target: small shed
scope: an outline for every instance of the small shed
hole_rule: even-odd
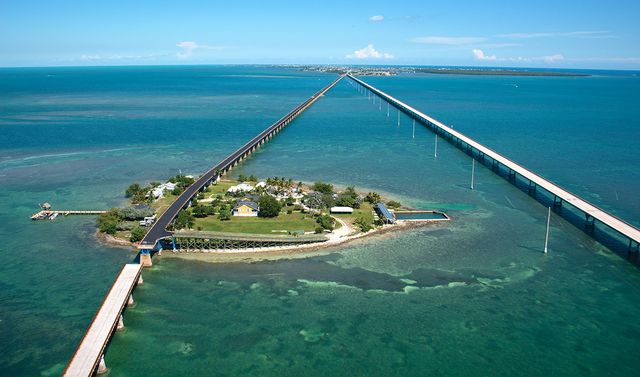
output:
[[[330,212],[336,214],[351,214],[353,213],[353,209],[352,207],[344,206],[335,206],[330,208]]]

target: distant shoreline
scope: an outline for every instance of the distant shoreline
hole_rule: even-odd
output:
[[[504,76],[537,76],[542,77],[546,76],[553,77],[587,77],[591,74],[571,72],[545,71],[529,71],[521,70],[499,69],[475,69],[453,68],[415,68],[414,72],[419,73],[444,74],[475,75]]]

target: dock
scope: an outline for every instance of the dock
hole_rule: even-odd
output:
[[[98,215],[108,212],[103,210],[42,210],[30,216],[32,220],[38,220],[49,219],[54,218],[60,215],[66,216],[71,215]]]
[[[96,373],[100,374],[106,372],[106,366],[104,362],[104,355],[105,349],[114,331],[123,324],[121,315],[127,305],[133,302],[131,294],[135,287],[141,280],[142,264],[125,264],[121,270],[86,332],[65,370],[62,376],[73,377],[92,376]]]
[[[537,186],[547,191],[553,198],[555,208],[561,208],[563,202],[570,204],[584,214],[586,227],[593,231],[596,220],[607,226],[629,240],[629,251],[635,246],[636,251],[640,244],[640,230],[632,225],[592,204],[511,160],[494,151],[433,118],[406,104],[386,93],[347,73],[347,77],[389,103],[412,118],[433,130],[436,134],[442,136],[454,145],[470,154],[475,159],[484,163],[486,158],[491,159],[493,171],[499,171],[500,166],[506,167],[510,182],[515,183],[518,174],[529,186],[529,192],[535,192]]]

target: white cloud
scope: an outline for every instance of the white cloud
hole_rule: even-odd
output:
[[[555,62],[564,60],[564,56],[560,54],[555,54],[553,55],[547,56],[543,56],[542,59],[543,60],[548,63],[553,63]]]
[[[370,21],[377,22],[385,20],[383,15],[374,15],[369,18]]]
[[[592,38],[613,38],[609,31],[573,31],[571,32],[547,32],[525,33],[517,33],[503,34],[497,35],[495,36],[501,38],[522,39],[536,38],[553,37],[569,37]]]
[[[475,59],[478,60],[489,60],[493,61],[497,60],[497,57],[494,55],[485,55],[485,53],[480,49],[473,49],[472,51]]]
[[[535,57],[512,57],[500,58],[495,55],[486,55],[483,50],[477,48],[472,50],[475,60],[488,61],[511,62],[516,62],[525,63],[530,62],[541,61],[547,63],[554,63],[565,60],[564,56],[560,54],[549,55],[545,56]]]
[[[199,49],[212,50],[222,50],[225,48],[222,46],[216,46],[202,45],[197,43],[193,41],[185,41],[179,42],[176,46],[181,48],[184,50],[176,55],[178,58],[185,59],[190,58],[195,50]]]
[[[102,55],[95,54],[91,55],[81,55],[80,60],[91,62],[106,61],[129,60],[134,60],[153,59],[164,56],[166,56],[162,54],[140,55],[117,55],[119,54],[113,55],[104,56]]]
[[[359,50],[355,51],[351,54],[346,55],[346,58],[353,59],[393,59],[394,57],[393,55],[385,52],[381,52],[376,50],[372,44],[370,44],[365,47]]]
[[[486,41],[486,38],[482,37],[458,37],[436,36],[425,36],[423,37],[418,37],[410,39],[411,42],[424,44],[447,45],[465,45],[478,43]]]

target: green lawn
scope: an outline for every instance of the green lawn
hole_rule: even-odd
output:
[[[208,189],[205,193],[205,197],[214,197],[219,194],[224,195],[230,187],[239,184],[239,182],[234,180],[221,180],[216,184],[210,185]],[[255,185],[253,182],[249,184]]]
[[[333,214],[332,216],[339,218],[346,222],[351,223],[358,217],[363,217],[368,223],[373,223],[374,219],[372,211],[373,211],[373,205],[367,202],[363,202],[360,208],[354,210],[353,214]]]
[[[287,233],[273,232],[271,230],[283,230],[290,231],[303,230],[307,232],[314,231],[317,226],[317,224],[311,216],[298,213],[289,214],[281,213],[278,217],[274,218],[244,217],[233,217],[227,221],[221,221],[216,217],[197,218],[193,229],[200,227],[202,231],[211,231],[236,233],[267,234],[275,235]]]

